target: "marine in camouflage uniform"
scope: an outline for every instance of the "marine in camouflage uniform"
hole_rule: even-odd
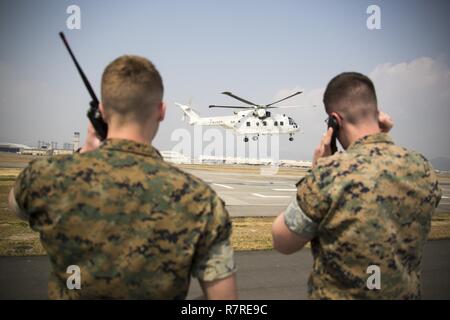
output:
[[[49,299],[81,298],[142,299],[182,299],[186,297],[191,274],[204,282],[224,278],[235,272],[232,248],[229,241],[231,230],[230,219],[223,202],[206,183],[164,162],[158,151],[151,146],[128,140],[107,139],[99,149],[87,153],[53,157],[33,161],[19,176],[14,189],[17,206],[29,219],[31,228],[40,233],[41,241],[50,259],[52,271],[49,283]],[[66,283],[68,278],[67,267],[75,264],[81,268],[81,290],[68,290]]]
[[[310,298],[317,299],[411,299],[420,298],[422,252],[430,230],[431,217],[441,198],[441,192],[435,172],[426,159],[421,155],[395,145],[386,132],[364,136],[349,146],[345,153],[340,152],[328,157],[320,158],[317,164],[297,185],[297,196],[285,212],[285,222],[289,229],[300,235],[311,238],[312,253],[314,260],[313,270],[308,283],[308,293]],[[381,277],[381,289],[368,290],[366,282],[369,276],[366,269],[372,265],[379,265]]]

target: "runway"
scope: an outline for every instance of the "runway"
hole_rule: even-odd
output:
[[[306,171],[299,171],[299,175],[278,175],[266,176],[252,172],[240,172],[216,171],[189,168],[184,170],[202,179],[212,187],[225,202],[230,215],[235,217],[258,216],[275,216],[285,209],[296,193],[296,189],[295,185],[304,175]],[[450,212],[450,176],[439,176],[439,183],[443,193],[437,212]]]
[[[280,168],[283,174],[269,175],[263,175],[261,169],[249,166],[237,167],[218,165],[187,165],[179,165],[181,169],[200,178],[209,184],[225,202],[230,215],[234,217],[276,216],[286,207],[296,194],[296,189],[295,185],[306,173],[307,169],[287,168]],[[437,212],[450,212],[450,172],[445,174],[439,174],[439,184],[443,193]],[[0,161],[0,168],[22,168],[26,166],[27,162]]]
[[[243,172],[222,172],[218,171],[214,172],[198,169],[183,169],[186,171],[200,178],[209,184],[225,202],[230,215],[235,217],[258,216],[275,216],[284,210],[294,196],[296,191],[295,184],[299,181],[302,176],[289,176],[283,175],[265,176],[258,174]]]
[[[304,249],[294,254],[287,256],[278,253],[272,250],[268,251],[236,252],[235,257],[238,269],[237,274],[238,290],[240,299],[258,300],[263,299],[306,299],[307,282],[312,266],[312,257],[309,249]],[[0,299],[47,299],[47,282],[50,268],[47,256],[35,256],[31,257],[0,257]],[[430,241],[425,245],[422,267],[422,299],[450,299],[450,256],[449,252],[450,240],[440,240],[436,241]],[[187,299],[198,299],[203,296],[197,280],[192,279]]]

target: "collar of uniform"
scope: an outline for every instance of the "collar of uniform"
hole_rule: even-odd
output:
[[[162,159],[161,155],[157,149],[150,145],[130,140],[122,139],[107,139],[102,143],[101,148],[104,149],[113,150],[145,155],[155,158]]]
[[[368,144],[381,143],[393,144],[393,142],[389,135],[386,133],[375,133],[377,134],[373,134],[365,136],[352,143],[348,148],[347,151],[352,149],[357,148],[360,146]]]

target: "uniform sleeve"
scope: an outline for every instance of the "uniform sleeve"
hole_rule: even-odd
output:
[[[441,200],[442,196],[442,190],[439,184],[437,176],[435,170],[431,167],[430,169],[431,173],[432,183],[432,187],[431,191],[432,195],[431,194],[432,203],[434,203],[434,207],[437,208]]]
[[[29,210],[29,196],[33,178],[33,166],[32,168],[33,163],[30,163],[19,175],[16,180],[14,187],[14,194],[17,206],[20,211],[21,216],[26,219],[30,218],[29,217],[28,208]]]
[[[28,221],[32,230],[39,231],[51,221],[48,217],[47,202],[47,197],[48,193],[51,188],[52,181],[45,173],[49,165],[49,159],[35,159],[19,175],[14,186],[14,194],[17,206],[20,211],[19,216]]]
[[[310,171],[305,177],[301,179],[297,185],[297,202],[299,207],[304,215],[316,224],[319,224],[327,213],[329,209],[330,204],[324,184],[319,182],[316,176],[317,173],[314,171]]]
[[[211,201],[211,210],[210,219],[202,236],[197,247],[197,251],[193,262],[192,275],[200,280],[207,281],[212,281],[225,278],[232,274],[236,271],[234,260],[234,253],[230,242],[231,230],[231,224],[228,213],[222,200],[213,193]]]
[[[284,212],[284,221],[287,227],[292,231],[301,236],[312,238],[316,235],[318,224],[306,215],[299,206],[296,198],[295,197],[288,206]]]

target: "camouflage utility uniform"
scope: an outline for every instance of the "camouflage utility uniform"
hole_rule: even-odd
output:
[[[311,242],[314,261],[313,270],[308,283],[308,292],[311,299],[409,299],[420,298],[421,262],[423,248],[430,230],[431,217],[441,198],[441,193],[434,170],[423,156],[395,145],[386,133],[380,133],[367,136],[353,143],[345,153],[341,152],[329,157],[321,158],[318,163],[297,185],[297,199],[292,202],[285,212],[285,222],[290,229],[298,234],[313,237]],[[371,264],[380,267],[381,289],[368,290],[367,281],[372,273],[367,273]]]
[[[127,140],[113,139],[106,141],[99,149],[88,153],[53,157],[33,161],[20,175],[15,186],[15,196],[19,209],[28,216],[32,228],[40,233],[42,243],[49,256],[52,268],[49,284],[49,298],[105,298],[122,299],[126,298],[181,299],[186,298],[191,274],[205,282],[227,277],[235,271],[232,248],[229,241],[231,230],[230,219],[222,201],[206,183],[164,162],[158,151],[150,146]],[[66,284],[68,277],[67,268],[72,265],[78,265],[81,271],[81,290],[69,290]]]

